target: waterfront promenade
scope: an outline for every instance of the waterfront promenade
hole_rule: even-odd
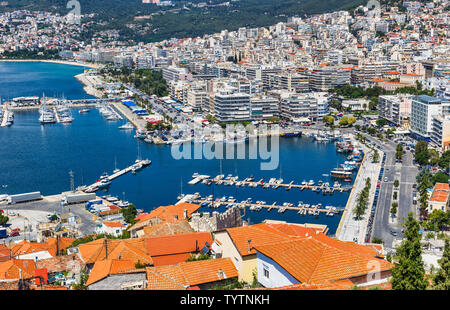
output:
[[[129,120],[129,122],[133,124],[137,129],[141,130],[145,130],[147,122],[147,121],[139,117],[135,114],[122,103],[120,102],[114,102],[110,104],[115,108],[123,115]]]
[[[372,205],[374,200],[374,196],[381,167],[381,158],[384,156],[382,151],[378,151],[380,159],[378,163],[372,163],[372,157],[373,151],[364,145],[359,143],[359,145],[363,150],[365,155],[362,162],[351,193],[348,199],[346,206],[336,233],[336,238],[343,241],[354,241],[358,243],[364,243],[367,227]],[[357,205],[357,200],[366,183],[366,178],[370,178],[371,182],[371,187],[369,193],[369,198],[366,210],[361,220],[356,220],[353,212]]]

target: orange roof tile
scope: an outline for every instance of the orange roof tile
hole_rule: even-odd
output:
[[[15,279],[26,278],[34,276],[34,272],[36,268],[33,260],[12,259],[5,262],[0,263],[0,280]]]
[[[41,243],[31,242],[24,240],[22,240],[22,241],[14,245],[10,248],[12,251],[14,257],[26,254],[34,253],[44,251],[48,251],[50,255],[55,256],[56,253],[55,253],[47,243]]]
[[[103,225],[110,227],[125,227],[127,226],[119,222],[109,222],[105,221],[104,220]]]
[[[374,270],[368,268],[368,263],[374,260],[378,253],[374,248],[356,244],[352,242],[345,242],[334,239],[323,234],[320,234],[309,237],[303,238],[268,245],[256,246],[257,251],[269,257],[273,260],[299,281],[303,283],[322,283],[333,280],[343,279],[366,274]],[[394,266],[385,260],[377,259],[379,266],[379,270],[388,270]]]
[[[59,247],[59,250],[62,251],[66,250],[76,239],[72,238],[64,237],[59,237],[58,246],[57,243],[57,238],[55,237],[53,238],[48,238],[45,242],[51,250],[55,253],[57,252],[57,247]]]
[[[210,246],[213,242],[212,238],[211,233],[207,232],[196,232],[194,233],[182,234],[166,236],[150,237],[145,238],[147,252],[153,257],[156,256],[176,254],[197,252],[202,249],[206,242],[208,242]]]
[[[86,286],[88,286],[103,279],[112,274],[116,274],[121,273],[125,271],[131,270],[135,270],[135,264],[131,261],[111,259],[107,259],[109,260],[98,261],[95,263],[89,275],[88,281],[86,282]]]
[[[251,255],[256,254],[254,247],[258,245],[277,243],[286,241],[291,240],[294,236],[287,234],[281,230],[280,225],[276,228],[264,223],[259,224],[232,228],[226,229],[228,234],[241,255],[242,256]],[[251,248],[249,252],[249,247],[248,240],[251,240],[250,245]]]
[[[195,286],[200,284],[204,284],[237,277],[238,273],[230,258],[221,258],[219,259],[214,259],[186,262],[171,266],[151,267],[147,268],[147,275],[150,280],[148,284],[148,289],[181,289],[186,288],[189,286]]]
[[[190,217],[193,212],[197,211],[201,206],[197,204],[183,203],[179,203],[181,204],[165,206],[161,206],[153,210],[148,214],[140,219],[139,223],[156,217],[167,221],[173,222],[184,218],[184,210],[188,211],[187,212],[187,216]]]
[[[172,223],[170,222],[165,222],[154,225],[144,227],[144,236],[161,236],[181,234],[191,233],[195,231],[192,228],[186,220],[183,219]]]

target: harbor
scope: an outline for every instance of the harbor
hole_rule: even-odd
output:
[[[283,183],[283,179],[278,179],[272,178],[266,183],[263,178],[255,182],[254,177],[249,177],[241,180],[236,176],[229,175],[226,177],[223,175],[218,175],[214,178],[209,178],[211,176],[194,174],[192,180],[187,183],[190,185],[194,185],[200,183],[207,185],[211,185],[212,184],[217,185],[232,186],[243,187],[247,186],[252,188],[259,187],[267,189],[270,188],[274,189],[283,188],[287,191],[294,188],[302,191],[306,189],[311,190],[314,192],[321,192],[324,194],[332,194],[335,192],[343,193],[351,190],[352,186],[345,186],[338,182],[337,181],[331,186],[329,182],[319,181],[316,186],[314,180],[304,181],[300,184],[295,184],[293,180],[289,183]]]
[[[275,202],[271,204],[268,204],[264,201],[257,201],[253,202],[251,198],[238,202],[233,196],[227,197],[225,196],[221,198],[214,199],[213,195],[206,197],[201,197],[199,193],[195,193],[188,201],[194,203],[199,204],[204,207],[217,208],[221,206],[228,208],[236,206],[241,209],[247,208],[251,211],[260,211],[264,207],[268,212],[274,209],[279,213],[283,213],[287,210],[295,211],[300,215],[311,215],[318,216],[321,212],[327,216],[333,216],[344,210],[343,208],[339,208],[329,205],[324,206],[320,203],[314,204],[308,204],[301,202],[296,204],[285,202],[280,205]]]

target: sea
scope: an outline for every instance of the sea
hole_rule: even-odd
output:
[[[318,143],[309,137],[279,138],[279,166],[274,170],[261,170],[261,159],[239,159],[175,159],[172,155],[171,146],[149,144],[134,138],[135,131],[118,129],[126,120],[108,121],[94,108],[87,113],[79,114],[77,109],[73,109],[74,122],[70,124],[56,124],[40,125],[38,111],[16,111],[13,126],[0,128],[0,194],[12,194],[39,191],[44,195],[58,194],[71,189],[71,171],[75,187],[95,183],[104,172],[111,174],[115,168],[122,169],[134,163],[137,158],[150,159],[152,164],[136,174],[129,173],[114,180],[107,191],[98,192],[99,196],[108,194],[133,203],[138,208],[149,211],[157,207],[176,203],[178,194],[191,194],[197,192],[204,196],[214,193],[215,197],[232,196],[239,201],[250,198],[254,201],[263,200],[270,204],[276,201],[278,206],[285,202],[296,204],[300,202],[345,207],[350,192],[325,195],[308,190],[292,189],[287,191],[283,188],[269,189],[217,185],[213,187],[202,184],[188,185],[194,173],[209,175],[213,177],[219,174],[239,176],[240,180],[252,175],[256,180],[282,177],[285,184],[293,181],[297,184],[310,180],[334,183],[329,176],[323,176],[347,159],[342,154],[337,152],[334,143]],[[69,99],[93,98],[83,91],[83,87],[73,76],[83,72],[83,67],[48,63],[23,62],[17,63],[0,63],[0,96],[7,98],[45,94],[49,96],[64,96]],[[309,223],[324,224],[328,226],[330,235],[335,234],[341,214],[329,217],[321,213],[318,217],[298,215],[296,211],[287,210],[280,214],[276,209],[256,211],[241,210],[243,218],[251,224],[259,223],[266,219],[279,220],[296,223]],[[203,206],[199,212],[225,211],[225,206],[214,210]]]

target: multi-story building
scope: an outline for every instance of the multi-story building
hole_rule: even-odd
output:
[[[254,120],[262,120],[269,119],[275,116],[278,116],[279,112],[279,102],[277,98],[266,96],[256,96],[251,98],[250,103],[251,101],[251,118]]]
[[[432,117],[432,126],[430,138],[431,142],[441,150],[445,152],[448,148],[450,141],[450,115],[445,115],[439,114]]]
[[[430,140],[430,138],[432,131],[432,124],[433,116],[441,114],[449,114],[450,106],[450,102],[443,102],[442,99],[425,95],[420,95],[412,98],[411,111],[411,133],[416,137],[420,139]]]
[[[214,115],[218,122],[250,121],[251,119],[250,99],[250,95],[242,93],[233,93],[230,91],[220,91],[212,97],[213,101],[211,105],[213,106]]]
[[[313,70],[310,74],[309,79],[310,89],[314,91],[327,91],[331,89],[341,85],[350,84],[350,70],[343,69],[339,68],[326,67],[322,67]]]
[[[295,94],[297,95],[292,95],[287,98],[283,98],[281,101],[281,116],[284,118],[294,122],[306,122],[313,121],[317,120],[318,116],[318,110],[317,99],[307,94]]]
[[[298,92],[307,92],[309,89],[309,80],[307,75],[299,74],[288,72],[285,73],[271,74],[268,75],[267,83],[263,87],[271,89],[273,88],[278,89],[284,89],[289,91]]]
[[[406,129],[409,127],[409,121],[411,114],[411,100],[412,96],[408,95],[383,95],[379,96],[378,107],[378,111],[381,117],[392,123],[397,126],[400,126]]]
[[[162,73],[163,77],[167,82],[172,81],[184,80],[188,80],[192,79],[192,75],[188,72],[187,68],[181,68],[170,66],[162,69]]]

